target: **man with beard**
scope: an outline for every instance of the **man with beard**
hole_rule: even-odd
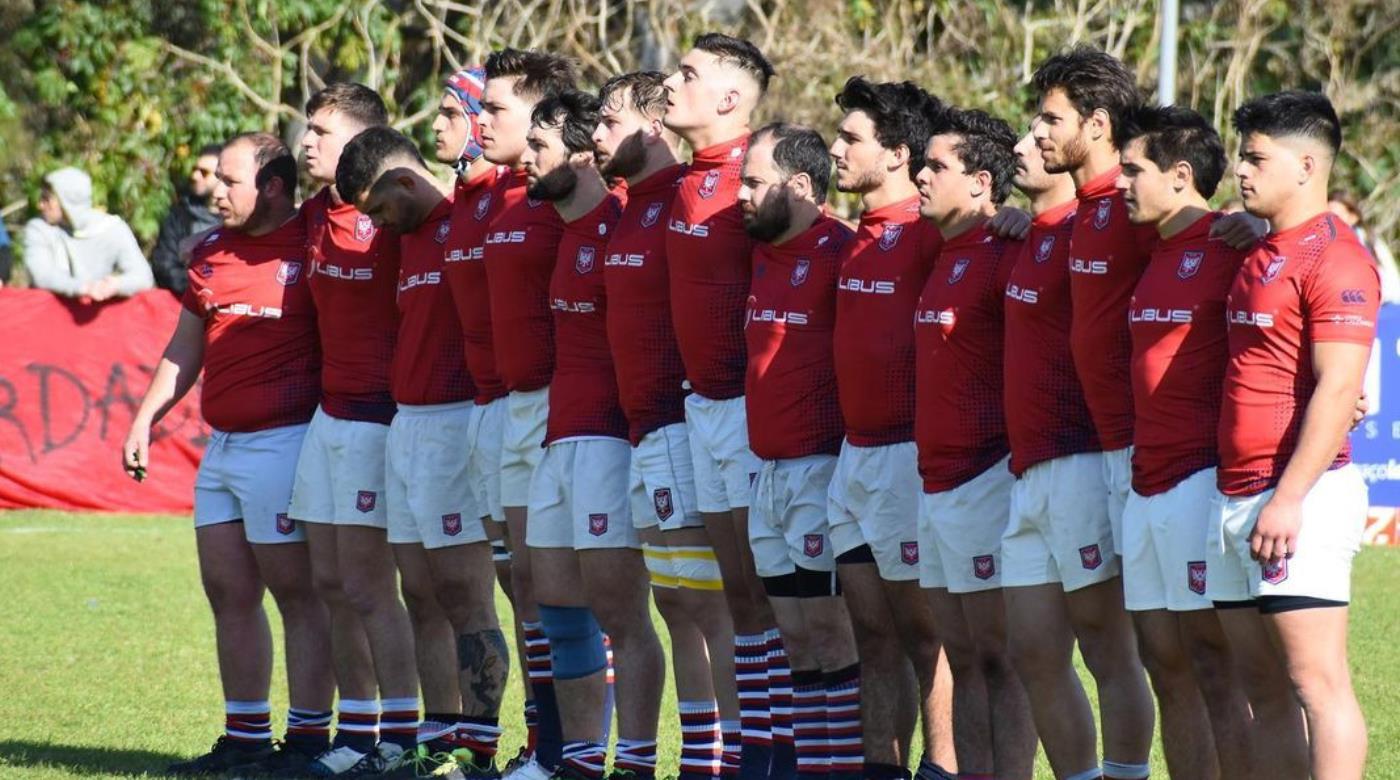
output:
[[[303,766],[327,747],[325,730],[334,693],[327,613],[312,585],[304,533],[289,513],[293,476],[307,426],[317,405],[321,365],[314,308],[305,275],[306,234],[295,208],[296,162],[289,149],[273,135],[257,133],[232,138],[220,151],[214,200],[223,224],[195,247],[179,320],[121,447],[126,472],[140,482],[149,467],[151,427],[195,385],[202,368],[201,409],[213,431],[195,482],[195,536],[201,576],[214,618],[216,647],[226,712],[225,731],[208,754],[169,767],[172,775],[201,775]],[[268,698],[272,671],[272,636],[262,604],[265,590],[270,590],[284,622],[289,694],[288,738],[279,751],[273,746]],[[322,723],[300,734],[298,728],[312,718]]]
[[[638,72],[609,79],[600,92],[600,118],[593,137],[600,174],[627,182],[628,202],[610,236],[603,262],[606,283],[608,339],[616,368],[621,406],[627,418],[631,445],[630,486],[632,520],[639,532],[657,606],[670,634],[682,730],[681,772],[685,777],[712,776],[718,763],[714,748],[721,738],[715,718],[715,697],[705,635],[729,622],[720,569],[698,510],[684,408],[684,369],[672,324],[666,248],[666,219],[685,168],[677,162],[673,135],[662,126],[667,94],[661,73]],[[740,670],[741,699],[758,705],[745,708],[742,726],[753,749],[768,745],[766,639],[758,636],[754,668]],[[760,777],[767,777],[768,763],[763,761]]]
[[[442,704],[428,703],[415,752],[387,753],[390,777],[463,773],[470,778],[495,778],[494,757],[500,732],[498,718],[509,666],[507,645],[496,615],[491,555],[477,500],[468,484],[465,446],[474,390],[467,375],[461,337],[450,295],[442,280],[443,248],[451,228],[452,190],[429,174],[412,141],[386,127],[373,127],[356,136],[343,150],[335,179],[338,191],[378,225],[399,232],[401,265],[397,296],[401,321],[391,373],[391,389],[398,408],[387,439],[386,490],[389,503],[388,532],[401,573],[403,591],[414,627],[424,692]]]
[[[187,270],[179,245],[191,236],[217,226],[221,221],[213,208],[212,195],[217,182],[215,174],[220,148],[216,143],[205,146],[198,151],[190,176],[187,190],[179,194],[161,224],[150,262],[156,286],[181,296],[187,286]],[[2,228],[0,228],[0,248],[7,244]],[[8,275],[0,272],[0,281]]]
[[[833,341],[839,261],[852,231],[823,212],[831,165],[824,140],[813,130],[793,125],[773,124],[756,131],[748,142],[738,196],[747,233],[756,241],[745,328],[748,363],[745,384],[749,440],[761,462],[754,488],[749,538],[757,571],[770,595],[791,601],[796,608],[775,610],[792,667],[793,703],[798,777],[862,778],[860,671],[849,617],[839,594],[828,530],[826,493],[835,465],[843,428],[838,401],[830,390],[835,380]]]

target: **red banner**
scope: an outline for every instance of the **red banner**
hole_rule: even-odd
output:
[[[194,478],[209,430],[200,416],[196,388],[153,430],[150,468],[147,480],[139,484],[128,478],[120,466],[120,449],[134,414],[178,318],[180,306],[169,292],[156,290],[111,303],[84,304],[37,290],[0,289],[0,509],[25,507],[136,512],[188,512],[192,506]]]

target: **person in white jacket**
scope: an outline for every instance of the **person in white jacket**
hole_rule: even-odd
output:
[[[60,295],[100,301],[127,296],[154,287],[152,271],[128,225],[119,217],[99,211],[92,206],[92,184],[89,175],[75,168],[62,168],[45,176],[39,207],[40,216],[29,220],[24,229],[24,261],[34,288],[49,290]]]

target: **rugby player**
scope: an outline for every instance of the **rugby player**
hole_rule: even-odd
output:
[[[744,232],[737,200],[740,167],[749,136],[751,116],[775,71],[760,51],[748,41],[716,33],[699,36],[664,83],[669,93],[664,125],[684,139],[693,151],[692,161],[679,190],[668,221],[667,249],[675,329],[691,393],[685,401],[698,504],[720,565],[733,626],[718,626],[707,637],[721,717],[731,724],[739,713],[732,665],[740,658],[746,669],[756,668],[761,634],[765,636],[763,655],[782,665],[777,625],[755,571],[747,540],[747,508],[758,465],[747,444],[745,423],[743,306],[749,285],[751,242]],[[742,777],[759,778],[768,755],[753,739],[747,757],[740,755]],[[777,765],[790,766],[791,759],[784,750]],[[731,763],[736,745],[725,745]]]
[[[1219,215],[1208,206],[1227,164],[1223,144],[1210,122],[1191,109],[1145,107],[1129,114],[1120,125],[1121,171],[1118,181],[1131,223],[1153,225],[1160,239],[1134,292],[1129,310],[1134,410],[1133,480],[1121,532],[1125,605],[1133,617],[1144,662],[1165,685],[1157,686],[1164,752],[1170,774],[1183,777],[1249,777],[1249,714],[1220,622],[1206,594],[1209,571],[1206,565],[1207,535],[1219,459],[1216,445],[1222,383],[1228,355],[1224,314],[1226,295],[1244,255],[1210,233]]]
[[[151,428],[190,390],[204,370],[200,408],[212,431],[196,480],[194,522],[201,577],[214,618],[216,647],[226,715],[225,732],[208,753],[170,767],[171,774],[192,775],[301,768],[326,750],[334,687],[327,611],[313,588],[304,530],[288,512],[296,463],[320,393],[321,356],[316,335],[316,316],[306,276],[306,232],[294,205],[297,175],[295,157],[275,135],[256,133],[234,137],[220,151],[213,199],[222,223],[194,246],[180,317],[121,448],[125,471],[140,482],[150,465]],[[284,623],[290,705],[287,738],[280,751],[273,748],[269,702],[273,638],[262,606],[265,589],[271,591]]]
[[[838,400],[831,390],[835,377],[833,350],[837,282],[841,257],[852,231],[823,211],[831,167],[825,141],[814,130],[790,124],[771,124],[756,131],[746,145],[738,197],[746,231],[755,241],[752,281],[744,318],[748,365],[744,384],[749,440],[761,463],[753,494],[753,512],[748,531],[755,566],[772,601],[792,667],[793,705],[798,777],[863,778],[860,708],[860,670],[849,616],[839,593],[830,538],[826,496],[843,430]]]
[[[391,373],[391,390],[398,407],[387,438],[388,539],[393,546],[414,631],[426,708],[416,750],[387,756],[390,776],[461,773],[468,777],[497,777],[494,760],[500,732],[498,717],[508,671],[508,649],[496,615],[491,554],[478,502],[467,479],[467,431],[475,392],[466,371],[461,332],[449,291],[442,279],[444,248],[451,228],[452,188],[431,176],[412,141],[386,127],[373,127],[359,134],[344,148],[336,175],[337,191],[380,226],[399,232],[401,261],[397,300],[401,318]]]
[[[307,104],[307,129],[301,141],[307,174],[323,188],[300,207],[308,236],[308,280],[315,305],[322,352],[321,402],[306,433],[294,481],[290,515],[304,521],[313,579],[330,612],[332,646],[338,692],[337,731],[331,748],[307,770],[326,775],[362,773],[377,766],[376,734],[406,750],[415,747],[418,722],[418,684],[409,617],[399,597],[393,556],[386,538],[385,441],[395,409],[390,392],[390,366],[399,321],[395,301],[399,260],[398,235],[375,227],[370,218],[339,197],[333,182],[343,145],[365,128],[388,124],[384,101],[372,90],[360,84],[336,83],[314,94]]]
[[[605,250],[622,210],[622,199],[611,193],[594,164],[593,135],[599,121],[597,97],[571,89],[540,102],[534,110],[523,161],[528,177],[528,196],[551,203],[564,226],[549,287],[555,326],[555,355],[544,453],[531,481],[527,540],[532,560],[534,590],[556,661],[554,671],[565,745],[555,777],[596,780],[603,776],[608,745],[598,739],[605,731],[607,658],[602,652],[600,629],[610,637],[615,656],[618,732],[615,770],[647,778],[655,777],[656,737],[666,659],[651,622],[646,570],[639,537],[630,517],[628,423],[620,405],[617,380],[608,341],[604,267]]]
[[[1229,351],[1220,422],[1217,515],[1212,520],[1207,551],[1207,596],[1215,602],[1254,708],[1256,735],[1272,765],[1259,769],[1261,776],[1355,779],[1363,776],[1367,741],[1365,724],[1350,681],[1347,647],[1351,562],[1360,544],[1368,503],[1367,486],[1351,461],[1347,430],[1375,334],[1380,289],[1375,262],[1346,227],[1327,211],[1328,178],[1342,142],[1339,118],[1327,98],[1317,93],[1283,92],[1252,100],[1239,108],[1232,119],[1242,143],[1235,169],[1246,210],[1269,221],[1271,232],[1247,255],[1225,301]],[[1307,736],[1297,725],[1296,702],[1301,702]]]

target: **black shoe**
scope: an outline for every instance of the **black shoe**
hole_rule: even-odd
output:
[[[238,771],[238,778],[277,778],[281,780],[297,780],[301,778],[315,777],[311,765],[323,751],[323,745],[310,746],[291,742],[279,742],[272,753],[257,764]]]
[[[275,749],[271,741],[249,742],[232,739],[226,735],[219,738],[208,753],[186,761],[172,764],[166,770],[166,774],[178,776],[198,776],[217,775],[232,771],[248,770],[266,760],[275,753]]]

